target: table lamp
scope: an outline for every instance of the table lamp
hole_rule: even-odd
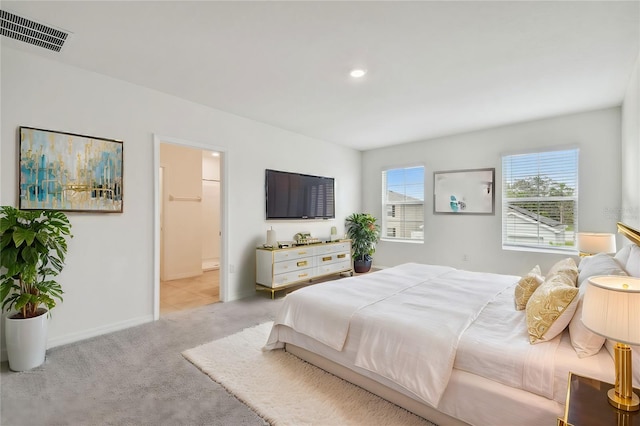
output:
[[[628,411],[637,411],[640,407],[640,398],[633,392],[632,373],[632,350],[629,345],[640,345],[640,278],[617,276],[593,276],[588,278],[586,291],[584,295],[582,317],[583,324],[589,329],[595,333],[616,342],[614,352],[615,374],[615,387],[607,392],[610,404],[621,410]]]
[[[592,233],[582,232],[577,234],[577,247],[580,253],[580,256],[587,256],[598,253],[616,253],[616,242],[615,235],[610,233]]]

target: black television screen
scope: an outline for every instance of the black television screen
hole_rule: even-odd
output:
[[[265,175],[266,207],[266,219],[321,219],[335,218],[334,178],[286,172],[267,169]]]

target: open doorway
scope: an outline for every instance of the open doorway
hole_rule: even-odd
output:
[[[177,311],[218,302],[224,292],[221,273],[222,245],[222,172],[223,152],[167,141],[163,138],[157,138],[157,228],[157,276],[155,296],[154,317]]]

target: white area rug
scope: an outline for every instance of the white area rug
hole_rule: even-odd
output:
[[[409,425],[433,425],[427,421],[358,387],[305,362],[283,350],[262,351],[273,323],[265,323],[183,352],[186,358],[270,423],[274,425]]]

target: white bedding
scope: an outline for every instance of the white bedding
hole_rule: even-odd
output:
[[[448,267],[410,263],[355,279],[317,286],[290,294],[276,318],[266,348],[270,349],[283,346],[278,336],[280,326],[287,326],[336,350],[343,349],[351,324],[357,324],[361,334],[355,361],[355,365],[392,381],[436,408],[449,380],[460,336],[475,319],[487,303],[503,290],[514,285],[520,277],[463,271]],[[320,297],[323,292],[330,294],[329,298]]]
[[[341,350],[344,345],[353,313],[432,278],[454,270],[454,268],[442,266],[433,266],[427,271],[415,264],[409,264],[387,270],[378,271],[374,274],[359,277],[346,278],[342,280],[304,288],[288,295],[282,308],[278,313],[274,321],[274,327],[265,346],[268,350],[285,346],[278,339],[278,325],[286,325],[303,334],[310,336],[336,350]]]
[[[553,383],[555,364],[555,355],[561,339],[560,335],[547,342],[533,345],[529,343],[525,315],[525,311],[517,311],[514,307],[514,286],[505,289],[492,300],[463,335],[459,345],[454,367],[501,383],[512,387],[522,389],[549,398],[553,398]]]
[[[456,270],[451,270],[354,312],[352,321],[362,324],[362,333],[356,358],[355,365],[378,374],[400,385],[433,406],[437,406],[450,378],[460,337],[494,295],[517,282],[518,277]],[[400,266],[428,270],[432,266],[411,264]]]

